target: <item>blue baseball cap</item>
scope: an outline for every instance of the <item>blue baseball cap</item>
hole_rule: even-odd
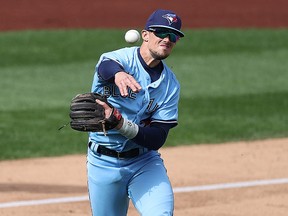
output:
[[[145,30],[148,30],[152,28],[164,28],[169,29],[173,31],[178,35],[181,37],[184,37],[184,33],[180,31],[182,24],[181,18],[175,13],[174,12],[169,10],[164,10],[160,9],[153,12],[148,19],[146,23]]]

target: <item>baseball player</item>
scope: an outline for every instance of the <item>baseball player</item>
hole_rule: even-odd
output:
[[[144,29],[141,33],[142,37],[142,43],[140,47],[124,48],[102,54],[95,68],[95,73],[91,92],[99,93],[106,96],[109,103],[113,105],[121,114],[123,118],[115,128],[106,132],[90,132],[87,159],[88,188],[92,212],[94,216],[126,216],[130,199],[141,216],[149,216],[173,215],[174,203],[173,191],[162,160],[157,150],[164,145],[170,129],[177,125],[178,113],[178,106],[180,87],[176,77],[163,60],[169,56],[177,42],[184,35],[181,31],[181,18],[172,11],[166,10],[155,10],[148,19]],[[113,109],[104,102],[95,100],[98,104],[102,105],[108,117]]]

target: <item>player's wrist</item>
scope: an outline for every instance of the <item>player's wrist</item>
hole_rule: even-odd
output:
[[[118,130],[123,126],[124,118],[122,117],[120,121],[119,120],[119,124],[114,128],[117,130]]]
[[[117,126],[116,128],[120,134],[121,134],[129,139],[133,139],[137,134],[139,130],[139,126],[136,124],[130,121],[125,118],[122,118],[120,122]]]

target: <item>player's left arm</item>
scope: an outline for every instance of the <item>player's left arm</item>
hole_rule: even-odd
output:
[[[169,93],[165,99],[164,103],[154,111],[151,121],[148,127],[139,127],[139,130],[135,137],[131,140],[140,145],[149,148],[147,149],[157,150],[163,146],[167,138],[170,129],[174,127],[178,124],[178,105],[180,94],[180,87],[177,81],[174,86],[167,89]]]
[[[164,144],[167,138],[170,129],[176,125],[175,123],[153,123],[148,127],[139,127],[139,130],[137,134],[132,140],[133,141],[138,144],[151,150],[157,150],[161,148]]]
[[[157,150],[163,146],[167,138],[169,131],[171,128],[176,126],[178,124],[174,122],[174,121],[170,123],[152,122],[149,126],[145,127],[141,127],[134,123],[124,118],[122,118],[118,125],[114,128],[116,129],[124,136],[130,139],[139,145],[140,145],[151,150]],[[98,104],[102,105],[105,111],[106,118],[110,118],[108,117],[111,116],[113,109],[104,102],[99,100],[95,100]]]

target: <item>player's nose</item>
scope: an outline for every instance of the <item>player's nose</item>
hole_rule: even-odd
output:
[[[162,39],[165,41],[170,41],[171,42],[169,35],[168,35],[164,38]]]

